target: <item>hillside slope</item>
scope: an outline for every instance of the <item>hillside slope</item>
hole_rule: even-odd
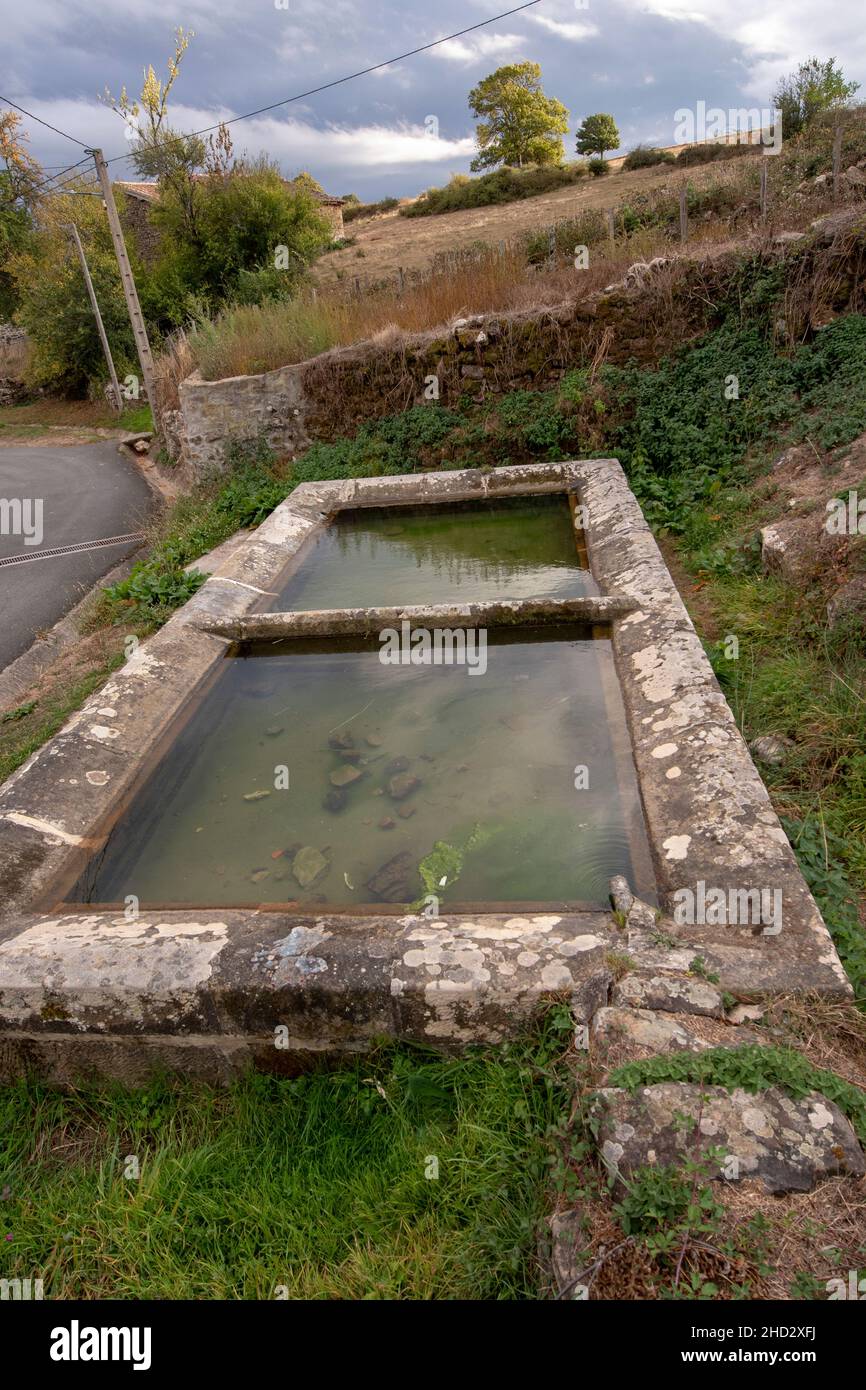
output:
[[[406,273],[428,270],[436,256],[451,254],[480,241],[495,244],[575,216],[587,208],[615,208],[635,194],[680,187],[687,182],[696,188],[737,176],[737,160],[723,166],[718,163],[678,170],[668,164],[635,171],[622,171],[521,201],[420,218],[406,219],[395,210],[367,219],[361,217],[348,226],[354,244],[323,257],[314,268],[315,280],[322,286],[358,279],[363,287],[381,280],[395,280],[401,267]]]

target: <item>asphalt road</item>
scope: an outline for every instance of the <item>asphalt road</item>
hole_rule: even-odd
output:
[[[133,462],[119,453],[116,442],[109,441],[65,447],[0,447],[0,561],[8,556],[31,556],[27,563],[0,565],[0,670],[29,648],[40,630],[49,628],[73,607],[94,583],[136,548],[137,542],[127,542],[87,552],[52,557],[40,554],[46,550],[141,531],[153,506],[152,493]],[[42,544],[27,544],[23,535],[6,533],[15,523],[14,512],[3,504],[16,501],[42,502]],[[21,513],[31,535],[37,532],[38,508]]]

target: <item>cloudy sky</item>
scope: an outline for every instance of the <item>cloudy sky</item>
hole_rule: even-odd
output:
[[[308,167],[332,193],[356,192],[363,198],[414,194],[468,168],[475,142],[466,93],[480,78],[505,62],[531,60],[541,63],[545,90],[565,103],[571,114],[566,150],[573,154],[575,129],[585,114],[603,110],[615,115],[626,150],[639,142],[674,143],[675,111],[703,102],[716,107],[767,107],[775,80],[807,56],[836,57],[866,93],[866,36],[862,0],[766,0],[758,6],[731,6],[708,0],[540,0],[536,5],[423,54],[233,127],[236,153],[267,151],[289,175]],[[139,92],[143,67],[151,61],[162,76],[177,24],[196,32],[175,89],[173,126],[193,130],[307,90],[506,11],[516,0],[510,0],[301,0],[153,0],[138,6],[123,0],[0,0],[0,91],[45,120],[113,156],[129,149],[119,117],[96,100],[105,87]],[[49,167],[80,158],[74,145],[27,121],[33,154]],[[130,164],[116,163],[114,177],[134,177]]]

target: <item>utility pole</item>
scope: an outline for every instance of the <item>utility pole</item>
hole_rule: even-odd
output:
[[[96,321],[100,339],[110,376],[112,405],[118,414],[122,413],[123,405],[121,393],[110,348],[89,270],[77,227],[73,222],[68,227],[78,254],[91,305]]]
[[[101,187],[130,320],[135,340],[147,397],[151,410],[155,411],[156,404],[153,361],[146,329],[126,248],[106,163],[101,149],[92,149],[87,152],[93,156]]]

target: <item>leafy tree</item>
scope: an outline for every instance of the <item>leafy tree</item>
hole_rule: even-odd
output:
[[[38,198],[38,185],[42,176],[42,169],[25,148],[25,138],[20,131],[21,117],[16,111],[0,113],[0,321],[10,317],[17,303],[17,294],[9,268],[10,257],[26,245],[32,226],[32,214]]]
[[[296,188],[304,190],[314,195],[324,196],[325,190],[309,171],[301,170],[291,182]]]
[[[10,257],[8,267],[19,302],[15,318],[27,331],[33,347],[27,372],[31,382],[76,394],[98,389],[107,379],[107,370],[77,253],[70,240],[69,224],[74,222],[79,230],[119,378],[138,370],[136,354],[109,228],[101,200],[88,196],[75,196],[75,188],[83,192],[83,184],[70,184],[72,193],[46,197],[40,202],[37,225],[24,246]],[[137,281],[141,274],[132,244],[127,246]]]
[[[179,75],[182,61],[195,32],[179,27],[175,32],[174,52],[168,61],[165,83],[158,78],[152,65],[147,66],[139,99],[130,99],[124,86],[116,100],[106,88],[102,99],[124,119],[131,142],[131,154],[137,173],[144,179],[157,180],[163,193],[168,188],[182,212],[188,238],[194,243],[197,238],[197,208],[196,183],[197,173],[205,167],[210,149],[213,166],[222,167],[231,156],[231,140],[225,127],[221,125],[216,140],[212,136],[208,145],[200,136],[190,136],[174,131],[169,124],[168,98]]]
[[[286,296],[296,289],[304,270],[331,241],[330,227],[312,193],[283,179],[277,166],[263,157],[256,160],[235,162],[227,175],[209,172],[196,182],[196,225],[194,238],[190,236],[184,205],[173,187],[166,187],[151,216],[163,233],[162,252],[153,275],[176,280],[212,310],[235,296],[243,278],[243,302]]]
[[[468,102],[473,114],[480,119],[475,131],[479,152],[470,165],[473,171],[493,168],[499,164],[512,165],[561,163],[564,159],[564,148],[561,136],[567,132],[569,111],[562,103],[545,95],[541,87],[541,69],[538,63],[525,62],[503,66],[483,79],[469,93]]]
[[[782,130],[785,137],[796,135],[817,116],[827,111],[845,106],[859,87],[858,82],[846,82],[840,66],[833,57],[823,62],[813,57],[801,63],[798,69],[781,80],[771,99],[774,107],[781,112]]]
[[[178,27],[164,82],[148,66],[139,100],[131,100],[124,88],[116,101],[107,90],[104,96],[135,134],[133,157],[139,175],[158,181],[160,196],[150,215],[162,234],[160,254],[147,272],[142,289],[143,310],[164,330],[212,311],[232,297],[246,303],[287,295],[295,288],[305,267],[331,240],[329,224],[319,211],[316,194],[323,191],[309,173],[303,171],[291,184],[281,178],[278,167],[266,160],[235,160],[229,131],[224,124],[206,140],[178,133],[170,126],[168,102],[193,34]],[[280,247],[284,265],[275,264],[275,254]]]
[[[596,113],[586,117],[577,131],[576,148],[578,153],[585,155],[597,155],[603,158],[606,150],[614,150],[620,147],[620,134],[612,116],[605,113]]]

